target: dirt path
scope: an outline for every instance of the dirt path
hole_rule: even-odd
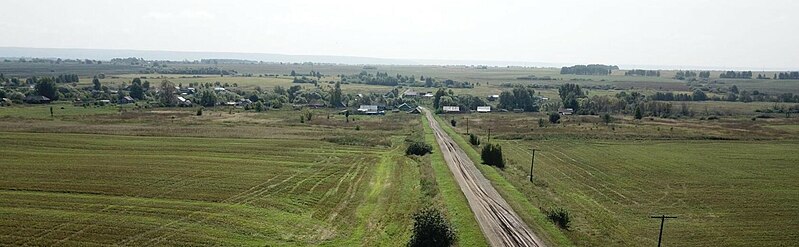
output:
[[[486,179],[467,155],[441,127],[428,109],[423,108],[444,157],[450,170],[465,196],[476,218],[483,233],[491,246],[545,246],[543,242],[537,237],[493,187],[490,182]]]

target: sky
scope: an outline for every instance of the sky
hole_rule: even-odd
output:
[[[413,0],[394,1],[362,0],[319,1],[313,0],[272,1],[212,0],[105,1],[100,0],[1,0],[5,15],[0,22],[0,47],[121,49],[183,51],[269,53],[300,55],[338,55],[386,58],[542,62],[552,63],[685,66],[698,67],[767,69],[799,69],[799,32],[797,32],[799,0],[607,0],[512,1],[508,0],[459,0],[455,1]]]

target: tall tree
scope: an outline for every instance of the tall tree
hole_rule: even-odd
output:
[[[331,94],[330,99],[330,103],[332,107],[338,107],[341,105],[342,99],[342,93],[340,85],[340,82],[337,81]]]
[[[159,88],[159,100],[163,106],[171,107],[177,105],[177,99],[175,95],[177,91],[175,87],[175,84],[167,80],[163,80]]]
[[[564,107],[567,108],[571,108],[575,111],[578,111],[579,105],[577,99],[585,96],[584,92],[580,89],[579,85],[575,84],[568,83],[559,87],[558,91]]]
[[[93,78],[92,82],[93,86],[93,89],[98,91],[102,89],[102,85],[98,78],[94,77],[96,78]]]
[[[39,95],[44,96],[52,100],[57,100],[57,86],[53,79],[48,77],[43,77],[37,81],[35,88],[36,93]]]
[[[443,88],[439,88],[439,90],[435,93],[434,98],[434,108],[436,109],[440,109],[441,97],[446,95],[446,93],[444,89]]]

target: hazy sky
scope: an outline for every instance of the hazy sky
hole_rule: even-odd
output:
[[[342,55],[393,58],[521,61],[567,63],[596,63],[638,65],[679,65],[762,68],[799,68],[799,15],[794,13],[799,7],[799,0],[670,0],[666,1],[630,0],[597,1],[591,0],[512,1],[470,0],[446,1],[423,0],[381,1],[372,0],[316,1],[307,0],[277,1],[168,1],[1,0],[4,15],[0,23],[0,46],[64,48],[98,48],[152,50],[245,52],[321,55]]]

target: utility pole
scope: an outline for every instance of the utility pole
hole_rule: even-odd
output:
[[[487,143],[490,143],[491,133],[491,129],[489,126],[488,131],[488,136],[487,140],[488,139]]]
[[[530,172],[530,182],[533,182],[533,170],[535,157],[535,153],[536,149],[534,147],[532,150],[532,156]]]
[[[469,119],[467,116],[466,120],[467,134],[469,134]]]
[[[678,218],[675,216],[671,216],[661,215],[659,216],[652,216],[649,218],[657,218],[661,219],[660,232],[659,231],[658,243],[658,247],[662,246],[661,245],[663,231],[665,220],[665,219],[669,218],[668,219]]]

